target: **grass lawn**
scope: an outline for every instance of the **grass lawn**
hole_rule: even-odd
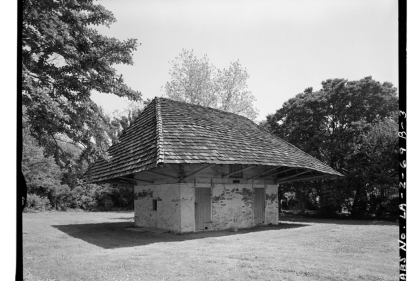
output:
[[[23,213],[23,263],[25,280],[201,280],[393,280],[398,280],[398,227],[396,223],[367,221],[330,220],[294,217],[281,217],[280,226],[270,226],[232,232],[228,231],[195,233],[178,235],[166,233],[139,232],[125,229],[133,225],[133,212],[104,212],[100,213],[76,212]]]

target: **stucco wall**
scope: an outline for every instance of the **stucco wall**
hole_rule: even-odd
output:
[[[145,227],[153,227],[171,230],[175,232],[195,232],[195,188],[193,183],[180,183],[178,184],[166,184],[135,186],[135,225]],[[242,228],[246,228],[254,226],[254,216],[253,203],[254,197],[252,184],[241,184],[219,183],[212,186],[212,203],[211,201],[212,222],[209,226],[209,229],[216,230],[228,229],[233,227]],[[265,224],[278,224],[278,208],[277,185],[266,185]],[[158,199],[157,211],[152,210],[152,199]],[[206,186],[211,187],[211,184],[201,184],[202,187]]]
[[[253,205],[254,203],[253,188],[252,184],[216,184],[213,189],[212,200],[212,229],[217,230],[225,229],[233,227],[241,228],[245,228],[254,226],[254,214]],[[278,224],[278,212],[277,185],[268,185],[265,187],[266,195],[265,218],[265,224]]]
[[[226,229],[233,227],[244,228],[253,226],[254,219],[253,208],[253,197],[251,184],[215,184],[212,193],[212,228],[216,230]]]
[[[195,198],[195,193],[194,184],[184,183],[180,185],[180,198],[181,209],[180,232],[195,232],[195,204],[194,206]]]
[[[180,232],[180,215],[181,211],[180,202],[180,184],[162,184],[160,185],[151,185],[135,186],[134,190],[135,202],[134,201],[135,209],[135,225],[143,227],[152,227],[166,229],[176,232]],[[153,210],[153,199],[157,199],[157,210]]]
[[[266,188],[266,198],[265,219],[265,223],[268,224],[273,224],[277,225],[278,223],[278,186],[276,185],[267,185]]]

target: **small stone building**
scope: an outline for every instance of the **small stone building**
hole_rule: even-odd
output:
[[[131,126],[122,133],[118,142],[109,149],[109,159],[100,159],[89,170],[86,177],[91,182],[103,182],[134,185],[135,209],[135,225],[141,227],[152,227],[170,230],[178,233],[235,228],[246,228],[261,224],[278,224],[278,184],[299,180],[313,180],[342,175],[318,160],[285,141],[276,137],[246,118],[238,115],[206,107],[156,97],[144,110]]]

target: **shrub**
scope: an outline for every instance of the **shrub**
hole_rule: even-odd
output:
[[[385,201],[380,207],[376,213],[376,217],[380,219],[391,220],[397,220],[399,216],[399,197],[397,196],[393,196],[393,197]]]
[[[103,203],[105,210],[109,211],[114,205],[112,199],[108,197],[106,197],[103,201]]]
[[[27,197],[27,203],[26,208],[29,210],[41,211],[50,210],[51,208],[50,202],[48,198],[39,196],[40,195],[32,194],[28,194]]]
[[[123,186],[116,186],[110,190],[110,195],[111,193],[114,203],[114,207],[117,207],[125,209],[133,209],[134,207],[134,192],[133,187]]]
[[[89,210],[95,210],[98,205],[98,188],[102,188],[100,186],[94,185],[88,185],[84,186],[77,186],[69,193],[71,194],[69,202],[69,207],[78,209]]]

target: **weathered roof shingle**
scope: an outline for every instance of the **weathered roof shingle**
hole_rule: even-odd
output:
[[[155,98],[145,109],[135,121],[121,136],[118,143],[114,144],[109,150],[110,160],[101,159],[91,167],[88,176],[95,182],[102,181],[131,174],[156,167],[160,163],[204,163],[227,164],[248,164],[274,166],[281,166],[312,169],[327,174],[342,176],[342,175],[320,161],[285,141],[269,133],[245,117],[215,109],[171,100],[163,98]]]

